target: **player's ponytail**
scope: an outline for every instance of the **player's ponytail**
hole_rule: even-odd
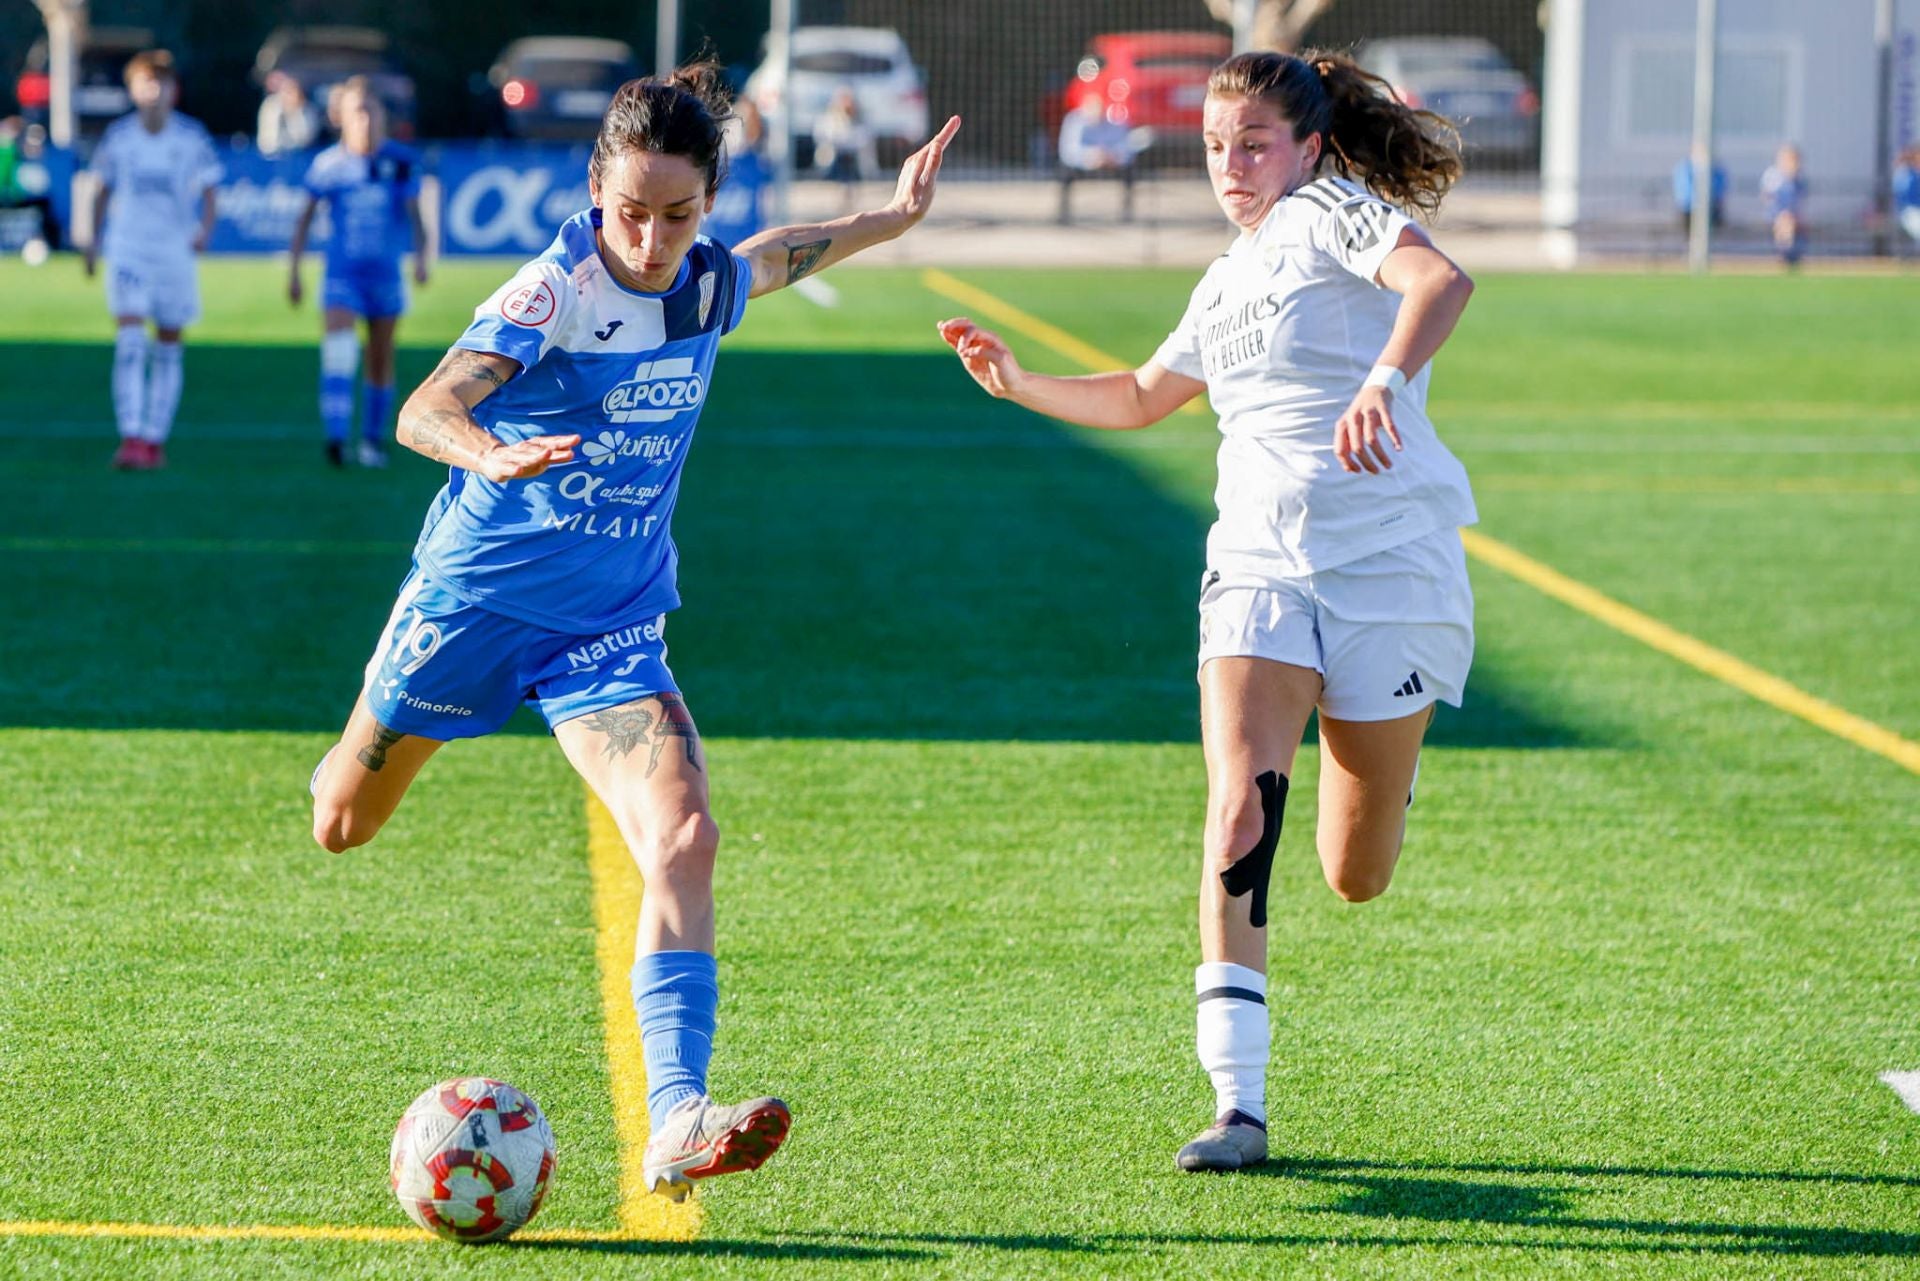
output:
[[[731,96],[721,67],[713,61],[701,61],[677,68],[666,77],[630,80],[617,91],[607,110],[593,148],[589,169],[596,186],[603,181],[608,167],[617,156],[635,151],[684,156],[705,173],[707,194],[713,194],[725,174],[721,127],[731,116]]]
[[[1310,51],[1298,57],[1272,51],[1236,55],[1215,69],[1209,79],[1208,94],[1220,98],[1251,98],[1269,103],[1292,125],[1296,142],[1316,134],[1322,137],[1322,163],[1330,163],[1339,175],[1356,179],[1381,198],[1431,217],[1463,170],[1458,131],[1448,119],[1432,112],[1409,107],[1395,99],[1390,86],[1343,54]]]

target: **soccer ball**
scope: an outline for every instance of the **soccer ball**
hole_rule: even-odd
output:
[[[504,1239],[532,1219],[543,1201],[555,1163],[555,1148],[550,1126],[531,1097],[509,1084],[487,1078],[469,1077],[440,1082],[420,1094],[402,1116],[390,1150],[390,1182],[400,1205],[413,1221],[444,1239],[472,1243]]]

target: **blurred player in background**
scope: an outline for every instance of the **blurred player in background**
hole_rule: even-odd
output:
[[[316,155],[305,177],[308,200],[296,223],[290,244],[289,300],[297,307],[303,298],[301,266],[312,221],[321,204],[328,204],[331,224],[322,296],[324,310],[319,405],[328,462],[342,466],[354,412],[356,375],[360,365],[359,323],[366,325],[366,356],[357,461],[368,468],[386,466],[385,436],[394,405],[396,325],[407,304],[401,262],[412,252],[414,282],[424,285],[428,278],[428,245],[419,205],[418,159],[410,149],[386,137],[384,107],[365,76],[355,76],[335,89],[330,107],[340,129],[340,141]]]
[[[1805,205],[1808,187],[1803,171],[1802,154],[1797,146],[1788,143],[1778,149],[1774,162],[1762,174],[1761,187],[1774,245],[1783,263],[1790,268],[1798,268],[1805,251]]]
[[[718,66],[704,63],[622,86],[605,115],[589,168],[593,207],[567,220],[550,249],[520,270],[476,310],[475,321],[401,411],[400,441],[453,469],[430,512],[398,601],[341,740],[314,774],[315,839],[336,852],[368,842],[396,809],[412,779],[443,741],[492,733],[524,702],[541,711],[567,757],[612,813],[646,880],[631,985],[645,1052],[651,1134],[643,1162],[646,1187],[678,1200],[697,1179],[757,1167],[786,1136],[790,1115],[776,1098],[722,1107],[705,1092],[718,1000],[712,879],[719,835],[710,814],[704,749],[665,660],[664,615],[679,604],[670,524],[681,475],[722,336],[740,323],[748,301],[906,231],[925,215],[956,119],[906,163],[887,206],[821,224],[768,230],[731,251],[699,233],[723,175],[722,127],[730,107]]]
[[[149,470],[165,466],[165,449],[183,388],[182,333],[200,315],[196,255],[206,249],[215,219],[214,189],[222,171],[205,128],[173,110],[179,88],[171,54],[158,50],[136,54],[128,63],[123,76],[136,110],[107,127],[91,164],[99,185],[83,264],[90,278],[100,255],[106,260],[108,304],[116,323],[112,392],[120,440],[112,465],[121,469]]]
[[[1396,205],[1432,213],[1461,170],[1457,136],[1441,117],[1400,105],[1386,85],[1343,56],[1246,53],[1213,70],[1204,107],[1204,142],[1214,195],[1241,235],[1200,281],[1178,326],[1139,370],[1062,379],[1026,372],[999,338],[960,318],[940,330],[984,389],[1055,418],[1110,430],[1148,427],[1204,391],[1220,416],[1219,478],[1200,601],[1200,687],[1209,790],[1199,915],[1197,1052],[1216,1089],[1216,1121],[1177,1153],[1181,1170],[1233,1170],[1266,1159],[1267,891],[1296,751],[1310,714],[1320,713],[1319,854],[1327,883],[1346,900],[1365,901],[1385,891],[1400,852],[1421,744],[1437,699],[1458,705],[1473,652],[1472,601],[1458,528],[1477,519],[1465,471],[1440,441],[1425,413],[1428,366],[1464,309],[1472,284]]]

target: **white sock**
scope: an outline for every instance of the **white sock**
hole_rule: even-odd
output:
[[[1196,1042],[1198,1055],[1217,1092],[1217,1116],[1236,1110],[1264,1123],[1267,1115],[1264,1092],[1266,1067],[1270,1056],[1270,1028],[1265,998],[1267,987],[1266,976],[1251,968],[1227,962],[1209,962],[1196,967],[1196,992],[1199,998]]]
[[[142,436],[143,417],[147,408],[146,399],[148,340],[146,329],[136,325],[127,325],[116,329],[112,383],[113,398],[119,434],[123,439],[136,439]]]
[[[147,392],[147,410],[145,422],[145,438],[152,443],[164,444],[169,436],[183,387],[183,351],[181,342],[162,342],[153,344]]]

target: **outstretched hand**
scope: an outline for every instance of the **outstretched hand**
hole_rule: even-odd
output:
[[[572,461],[581,438],[578,434],[537,436],[488,450],[479,460],[478,472],[497,483],[538,476],[551,466]]]
[[[902,168],[893,198],[888,208],[904,217],[908,226],[916,225],[931,208],[937,176],[940,170],[945,149],[957,132],[961,123],[960,117],[954,116],[949,119],[936,136],[907,159]]]
[[[1009,398],[1023,371],[1008,347],[998,336],[977,326],[969,318],[959,317],[940,322],[937,327],[942,339],[954,348],[967,371],[982,388],[997,398]]]

